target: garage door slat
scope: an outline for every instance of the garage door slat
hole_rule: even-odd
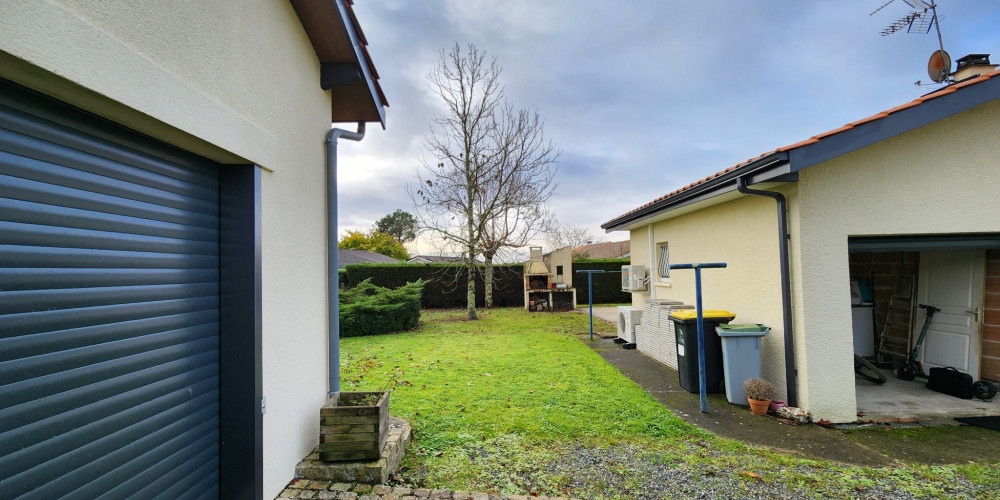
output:
[[[155,333],[204,325],[213,325],[218,319],[218,311],[210,309],[203,311],[191,312],[105,324],[60,330],[43,332],[0,340],[0,362],[93,345],[123,339],[134,338]]]
[[[0,268],[0,290],[7,291],[24,290],[83,288],[92,287],[94,283],[99,283],[103,286],[133,286],[167,284],[217,282],[219,278],[218,269],[143,269],[97,268],[33,268],[29,269],[17,268]]]
[[[0,315],[0,338],[39,333],[54,330],[67,330],[80,327],[129,321],[142,318],[179,314],[218,309],[218,297],[190,297],[182,299],[91,307],[64,310],[46,311]]]
[[[0,106],[0,123],[4,124],[3,128],[14,131],[25,137],[41,139],[46,142],[61,145],[137,167],[136,175],[142,175],[146,171],[177,179],[187,184],[212,188],[215,184],[216,168],[211,162],[187,153],[169,149],[158,148],[154,141],[127,132],[95,129],[89,125],[87,117],[65,112],[55,106],[22,100],[7,102]],[[155,150],[155,155],[137,149],[135,144],[145,144],[147,148]],[[116,141],[114,136],[118,136],[121,140]],[[80,126],[73,126],[75,120]]]
[[[149,219],[187,225],[217,229],[218,219],[213,215],[131,200],[100,193],[21,178],[0,173],[0,198],[39,203],[49,204],[55,207],[77,208],[95,212]]]
[[[20,222],[45,226],[55,226],[70,227],[100,231],[111,231],[135,235],[141,235],[197,241],[218,242],[218,232],[214,229],[173,223],[65,207],[58,207],[37,203],[0,198],[0,220]]]
[[[211,392],[188,400],[165,411],[157,413],[146,419],[118,427],[108,434],[65,453],[55,454],[49,459],[49,454],[31,449],[27,451],[36,453],[19,453],[12,455],[27,460],[40,461],[39,465],[28,469],[16,461],[5,465],[12,471],[17,471],[14,477],[20,486],[6,490],[16,496],[35,489],[54,479],[70,473],[108,455],[107,450],[119,451],[138,441],[148,439],[147,444],[152,450],[160,444],[157,439],[167,437],[172,433],[182,432],[186,428],[195,428],[201,423],[212,418],[211,414],[217,412],[217,405],[210,402],[218,397],[217,393]],[[103,428],[111,428],[116,426],[115,421],[101,423]],[[213,437],[217,433],[211,431],[203,436]]]
[[[40,419],[7,432],[8,439],[0,443],[0,457],[58,436],[66,432],[63,418],[79,422],[99,422],[109,417],[149,402],[150,394],[160,394],[158,400],[163,400],[172,394],[180,398],[175,402],[166,403],[171,406],[185,399],[188,387],[194,393],[200,394],[215,388],[211,381],[212,372],[217,369],[216,365],[208,365],[198,369],[162,379],[150,384],[133,389],[96,402],[90,403],[44,419]]]

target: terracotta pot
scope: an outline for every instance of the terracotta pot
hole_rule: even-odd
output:
[[[766,415],[768,411],[770,404],[770,400],[759,401],[748,397],[748,401],[750,405],[751,412],[756,415]]]

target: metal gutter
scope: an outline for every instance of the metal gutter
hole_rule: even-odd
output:
[[[736,181],[737,189],[743,194],[773,198],[777,203],[780,271],[783,318],[784,348],[786,388],[786,395],[789,406],[797,406],[797,370],[795,366],[792,327],[792,319],[790,289],[790,275],[788,249],[788,240],[786,199],[781,193],[751,189],[747,187],[747,177],[738,177]]]
[[[360,141],[365,137],[366,126],[364,122],[359,122],[357,132],[336,128],[332,128],[326,136],[327,154],[327,211],[328,229],[327,240],[328,262],[328,283],[329,391],[330,396],[340,391],[339,312],[338,213],[337,180],[337,147],[339,138],[355,141]]]

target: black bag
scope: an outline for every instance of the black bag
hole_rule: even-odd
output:
[[[929,375],[927,384],[927,388],[939,392],[947,394],[964,399],[972,399],[973,395],[973,380],[970,374],[963,373],[952,367],[947,367],[937,368],[929,368]]]

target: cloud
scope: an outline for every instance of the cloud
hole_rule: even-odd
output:
[[[599,224],[682,186],[747,159],[906,102],[935,88],[913,86],[915,80],[927,81],[926,60],[938,46],[936,34],[879,36],[881,28],[910,11],[904,2],[894,2],[871,17],[879,1],[806,2],[786,0],[765,2],[632,0],[625,2],[447,0],[433,1],[381,0],[356,3],[355,8],[391,107],[387,111],[387,131],[372,130],[363,142],[341,148],[341,216],[341,224],[367,228],[380,216],[410,204],[404,189],[426,152],[424,142],[432,115],[441,109],[426,80],[442,49],[471,42],[501,63],[506,94],[516,106],[537,109],[546,122],[546,134],[561,151],[558,194],[551,203],[561,220],[600,231]],[[968,53],[993,52],[1000,44],[1000,10],[992,0],[972,0],[939,5],[943,40],[954,60]]]

